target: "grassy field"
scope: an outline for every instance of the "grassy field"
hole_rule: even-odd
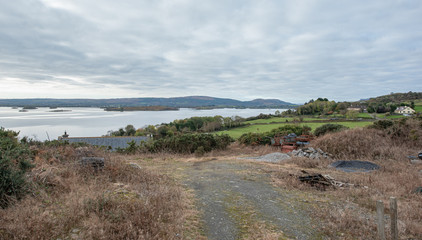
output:
[[[290,123],[281,123],[277,124],[271,124],[253,125],[245,127],[231,129],[231,130],[217,132],[217,134],[222,133],[223,133],[227,134],[236,139],[240,137],[242,134],[250,132],[259,133],[271,131],[271,130],[285,125]],[[361,121],[363,122],[329,122],[332,123],[340,124],[350,128],[363,127],[372,124],[372,122],[365,122]],[[322,122],[320,123],[297,123],[301,126],[305,126],[304,125],[311,127],[313,132],[317,127],[324,125],[328,122]]]
[[[373,117],[368,113],[358,113],[357,117],[359,118],[363,118],[372,119]]]
[[[289,122],[291,122],[295,120],[295,119],[298,120],[299,118],[300,117],[295,118],[289,117],[272,117],[274,118],[266,119],[260,119],[248,121],[246,121],[246,123],[255,124],[260,123],[264,124],[269,123],[279,123],[286,122],[286,120]],[[326,119],[316,118],[303,118],[303,121],[321,121]]]
[[[418,113],[422,113],[422,99],[421,99],[414,101],[415,105],[415,106],[414,110]]]
[[[392,115],[388,116],[385,116],[385,118],[390,119],[394,119],[403,118],[406,116],[400,115]]]

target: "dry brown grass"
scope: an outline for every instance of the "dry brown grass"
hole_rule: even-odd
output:
[[[70,238],[87,239],[181,239],[188,227],[184,223],[189,214],[189,199],[179,186],[171,179],[159,173],[128,165],[123,157],[93,150],[88,148],[76,150],[69,146],[38,149],[38,153],[35,161],[36,165],[31,174],[32,182],[32,193],[24,199],[8,209],[0,210],[0,239],[66,239]],[[98,171],[81,166],[75,162],[79,157],[88,155],[102,156],[106,158],[104,170]]]
[[[315,140],[312,145],[334,155],[335,159],[318,161],[305,158],[296,158],[282,163],[283,168],[274,175],[277,181],[278,185],[307,192],[313,195],[328,199],[329,204],[318,205],[315,209],[315,215],[323,220],[325,233],[336,239],[376,239],[376,228],[374,215],[376,200],[384,200],[387,215],[389,211],[389,197],[396,197],[398,201],[399,231],[402,239],[422,239],[422,195],[414,192],[417,187],[422,186],[422,165],[411,164],[407,158],[408,155],[415,155],[422,147],[422,141],[421,126],[419,121],[409,120],[399,128],[383,130],[367,129],[354,129],[326,135]],[[328,174],[337,180],[354,184],[356,186],[340,189],[328,188],[322,192],[304,183],[298,182],[297,177],[300,173],[300,169],[304,169],[311,173],[317,173]],[[370,173],[345,173],[326,167],[332,162],[338,159],[345,160],[364,160],[373,162],[381,166],[381,169]],[[411,131],[411,134],[406,134],[406,131]]]

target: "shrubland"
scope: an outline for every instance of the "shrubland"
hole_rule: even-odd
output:
[[[408,158],[409,155],[417,155],[422,149],[422,120],[418,118],[407,118],[398,120],[389,121],[382,120],[369,127],[343,130],[343,131],[328,133],[318,138],[311,143],[312,147],[321,149],[333,155],[333,159],[324,159],[316,160],[305,158],[295,158],[283,163],[287,167],[279,171],[274,175],[277,183],[281,186],[286,188],[299,189],[312,195],[321,197],[326,204],[319,204],[313,211],[323,224],[323,231],[333,239],[377,239],[375,211],[375,204],[376,200],[382,200],[386,207],[386,214],[389,214],[389,197],[396,197],[398,201],[398,211],[400,239],[422,239],[422,194],[415,190],[422,185],[422,164],[412,164]],[[314,188],[307,184],[298,182],[297,177],[303,168],[310,173],[316,173],[327,174],[339,181],[354,184],[350,187],[328,188],[323,191]],[[378,171],[368,172],[346,173],[326,167],[331,163],[337,160],[360,160],[373,162],[382,167]],[[388,217],[385,224],[389,224]]]
[[[10,130],[5,130],[4,128],[0,128],[0,208],[6,208],[11,203],[21,198],[28,190],[27,183],[25,177],[26,172],[32,167],[33,167],[31,163],[32,153],[27,145],[18,141],[17,137],[18,133]]]
[[[26,181],[24,189],[27,194],[12,195],[21,201],[14,201],[0,210],[0,239],[168,239],[183,238],[186,228],[194,228],[186,225],[188,215],[187,211],[190,198],[174,180],[160,173],[145,169],[133,163],[129,163],[122,155],[106,152],[100,149],[91,147],[80,147],[64,143],[50,144],[38,143],[30,146],[33,158],[30,162],[33,168],[20,177]],[[106,160],[103,168],[96,169],[78,164],[81,157],[102,157]],[[20,173],[21,169],[18,164],[26,155],[5,154],[2,148],[2,158],[6,156],[12,158],[8,162],[14,162],[12,168]],[[14,140],[16,136],[5,136],[2,130],[1,141],[3,147],[10,137],[12,146],[25,152],[27,148]],[[13,150],[14,147],[6,147]]]

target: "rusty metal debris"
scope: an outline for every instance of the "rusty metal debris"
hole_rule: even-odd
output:
[[[272,146],[280,146],[282,151],[282,152],[287,153],[297,149],[300,147],[308,145],[313,138],[314,138],[313,135],[303,135],[297,136],[296,134],[292,133],[285,136],[281,136],[277,135],[272,138],[271,137],[271,142]]]
[[[313,186],[319,187],[325,189],[325,187],[331,186],[335,188],[350,187],[356,186],[353,184],[347,183],[335,180],[334,178],[329,175],[317,174],[311,174],[303,170],[302,169],[302,173],[307,174],[303,176],[299,176],[298,178],[301,182],[305,182],[308,183]]]

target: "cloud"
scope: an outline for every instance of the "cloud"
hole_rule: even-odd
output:
[[[204,95],[249,100],[255,98],[277,98],[287,101],[302,103],[312,98],[326,97],[338,100],[353,100],[395,92],[422,91],[420,79],[422,71],[422,34],[419,30],[421,20],[422,4],[418,1],[358,1],[348,2],[329,0],[316,1],[203,1],[199,3],[193,0],[161,1],[114,1],[17,0],[3,2],[0,11],[0,81],[2,98],[38,97],[95,98]]]

